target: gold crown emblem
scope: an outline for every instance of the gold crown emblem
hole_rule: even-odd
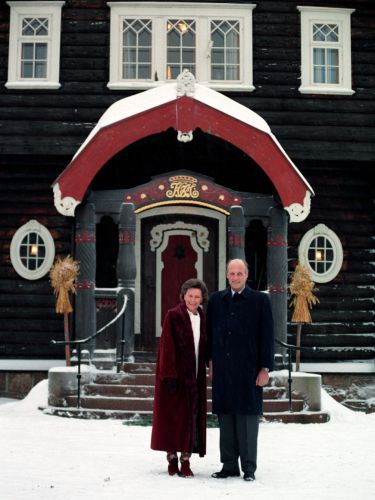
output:
[[[173,176],[169,178],[169,181],[172,182],[191,183],[196,183],[197,181],[197,179],[191,176],[185,175],[176,175],[178,176]]]

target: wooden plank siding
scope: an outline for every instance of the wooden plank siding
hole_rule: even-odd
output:
[[[258,0],[253,2],[237,2],[257,4],[253,14],[253,69],[255,90],[251,92],[225,92],[229,97],[250,108],[265,119],[283,147],[315,190],[311,214],[303,223],[289,225],[289,272],[294,269],[299,243],[303,234],[317,224],[324,223],[338,235],[344,248],[344,265],[338,276],[330,283],[318,285],[320,303],[312,310],[313,324],[302,327],[303,344],[336,349],[311,355],[303,354],[303,360],[324,360],[373,359],[374,335],[374,195],[373,180],[375,165],[375,3],[371,0],[333,0],[327,1]],[[50,184],[65,167],[107,108],[119,99],[132,95],[131,91],[109,90],[109,9],[105,0],[66,0],[62,12],[62,30],[60,76],[61,88],[57,90],[14,90],[6,88],[8,59],[9,9],[5,2],[0,2],[0,357],[63,357],[63,352],[48,345],[51,338],[62,338],[62,317],[54,313],[54,300],[47,277],[34,282],[22,279],[12,268],[9,255],[10,241],[17,228],[31,219],[36,219],[50,230],[55,241],[57,254],[67,254],[73,251],[73,219],[59,215],[54,207]],[[296,5],[348,8],[356,9],[352,16],[352,70],[354,95],[300,95],[300,16]],[[294,341],[295,326],[289,325],[290,340]]]

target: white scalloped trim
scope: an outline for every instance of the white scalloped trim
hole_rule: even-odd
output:
[[[80,201],[75,200],[73,197],[68,196],[61,199],[61,191],[57,182],[53,187],[54,197],[54,202],[55,206],[59,213],[65,216],[75,216],[75,210],[76,206],[80,204]]]
[[[296,203],[292,203],[289,207],[284,207],[286,211],[288,211],[290,218],[290,222],[301,222],[306,219],[310,212],[311,204],[311,192],[307,191],[304,200],[303,205]]]

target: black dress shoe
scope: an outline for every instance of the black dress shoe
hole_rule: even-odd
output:
[[[227,471],[222,469],[221,471],[215,472],[211,475],[211,477],[220,479],[224,479],[230,477],[239,477],[240,475],[241,474],[237,471]]]
[[[246,481],[253,481],[255,480],[255,476],[253,472],[245,472],[243,478]]]

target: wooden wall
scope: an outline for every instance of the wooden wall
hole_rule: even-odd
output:
[[[319,354],[319,359],[373,358],[374,334],[374,223],[372,176],[375,166],[375,2],[371,0],[336,0],[326,1],[258,0],[253,12],[254,72],[255,91],[228,94],[266,119],[281,144],[315,189],[311,215],[303,224],[291,224],[289,238],[290,272],[294,268],[298,244],[303,234],[317,223],[324,223],[338,234],[344,246],[344,263],[342,271],[334,281],[320,286],[318,294],[321,302],[313,311],[313,324],[303,328],[303,343],[337,347],[338,351]],[[47,347],[50,339],[61,332],[61,318],[53,312],[54,301],[47,278],[32,283],[17,276],[11,266],[9,256],[10,240],[16,229],[32,217],[45,224],[54,236],[58,254],[71,252],[72,220],[58,215],[53,206],[50,184],[66,165],[106,109],[114,102],[129,95],[130,91],[110,91],[107,87],[109,71],[109,10],[105,0],[66,0],[63,9],[60,90],[10,90],[6,88],[8,50],[9,8],[4,1],[0,5],[0,334],[0,356],[14,355],[43,357],[60,354]],[[354,96],[301,95],[298,91],[300,80],[300,16],[296,7],[303,4],[357,9],[352,15],[352,67]],[[357,351],[348,353],[353,346]]]

